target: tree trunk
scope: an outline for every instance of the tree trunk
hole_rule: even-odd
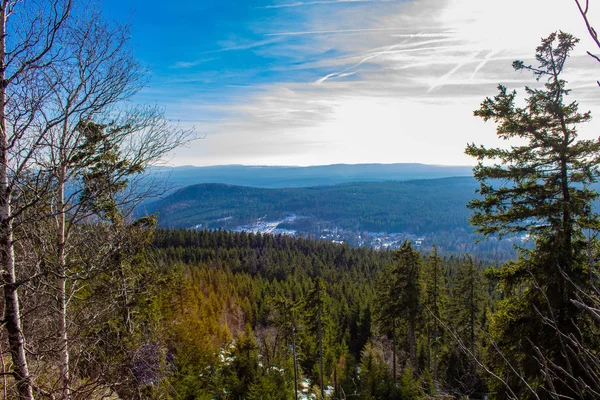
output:
[[[409,321],[409,345],[410,357],[413,370],[413,375],[415,375],[418,369],[416,353],[416,344],[415,331],[416,331],[414,318]]]
[[[337,376],[337,365],[338,364],[334,365],[334,372],[333,370],[334,376],[333,375],[334,384],[334,398],[339,398],[339,388]]]
[[[323,399],[325,398],[324,394],[323,363],[323,354],[322,331],[322,300],[320,297],[321,295],[319,286],[318,297],[319,295],[318,310],[318,335],[319,347],[320,377],[320,386],[321,398]]]
[[[397,347],[396,342],[396,323],[395,319],[393,319],[392,324],[392,352],[393,360],[392,358],[393,380],[395,384],[397,381],[397,370],[396,351]]]
[[[1,1],[0,6],[0,254],[4,301],[4,321],[8,336],[9,347],[12,359],[17,390],[20,399],[34,399],[25,349],[25,341],[22,329],[15,264],[13,241],[13,226],[11,204],[11,189],[9,185],[9,154],[7,128],[6,103],[6,91],[8,83],[5,76],[6,60],[6,39],[7,1]]]
[[[433,376],[434,390],[434,394],[437,394],[438,390],[438,371],[437,362],[438,350],[438,346],[436,345],[433,352]]]
[[[59,330],[58,334],[60,361],[60,376],[62,383],[62,399],[70,399],[71,395],[70,390],[70,371],[69,348],[67,310],[68,306],[67,301],[67,280],[66,251],[65,247],[66,241],[66,213],[64,201],[64,191],[66,182],[66,168],[64,164],[61,164],[58,179],[58,202],[57,207],[58,217],[58,277],[58,295],[57,295],[59,315]]]
[[[294,376],[294,387],[295,395],[294,400],[298,400],[298,369],[296,351],[295,331],[293,332],[292,341],[293,360]]]
[[[474,294],[475,286],[475,265],[471,263],[470,270],[471,268],[470,275],[471,273],[470,284],[470,343],[471,347],[472,357],[475,357],[475,318],[476,314],[475,293]]]
[[[437,394],[438,378],[437,362],[438,342],[437,344],[438,336],[438,323],[439,313],[437,301],[438,301],[438,259],[434,257],[433,261],[434,271],[434,297],[433,301],[434,311],[434,321],[433,332],[434,343],[433,358],[433,373],[434,393]],[[434,248],[435,255],[437,258],[437,252]]]
[[[431,341],[432,334],[429,321],[426,322],[427,336],[427,356],[426,361],[427,363],[426,368],[429,373],[431,373],[432,372],[431,367],[431,363],[432,343],[432,339]]]

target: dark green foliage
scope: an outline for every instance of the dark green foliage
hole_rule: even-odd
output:
[[[236,337],[235,348],[231,355],[232,361],[224,369],[224,387],[227,394],[225,397],[234,399],[243,397],[248,393],[251,386],[254,386],[254,390],[257,390],[257,381],[259,378],[259,369],[258,346],[252,332],[250,326],[246,326],[245,331]],[[268,384],[268,381],[263,382]]]
[[[422,307],[420,274],[421,270],[421,255],[414,249],[410,243],[405,241],[398,250],[394,252],[392,264],[384,269],[380,274],[377,281],[376,292],[377,300],[374,305],[376,319],[380,332],[385,335],[391,340],[392,352],[392,376],[395,382],[397,375],[397,369],[398,359],[397,355],[399,338],[402,331],[401,327],[407,327],[406,333],[408,338],[408,351],[410,364],[415,372],[418,368],[416,330],[419,317]]]
[[[592,210],[592,203],[599,195],[589,187],[597,180],[600,157],[600,141],[577,139],[577,126],[590,120],[590,113],[579,113],[577,102],[565,103],[569,92],[561,75],[570,53],[578,40],[567,33],[552,33],[536,50],[537,68],[518,61],[513,64],[516,70],[530,71],[547,82],[540,88],[526,87],[526,104],[523,108],[516,105],[517,94],[500,85],[498,96],[485,99],[476,115],[497,122],[497,135],[504,140],[520,139],[518,144],[506,149],[469,145],[465,151],[480,161],[474,171],[475,177],[480,183],[481,199],[473,200],[469,205],[474,211],[471,221],[479,232],[487,236],[529,233],[536,244],[534,250],[522,251],[518,260],[507,264],[489,275],[499,282],[505,296],[491,322],[490,333],[500,349],[490,349],[490,359],[499,376],[508,376],[508,382],[520,398],[535,397],[549,398],[555,395],[579,398],[593,398],[576,387],[580,384],[564,377],[569,375],[578,380],[581,375],[576,356],[564,346],[563,337],[589,334],[580,330],[582,314],[569,300],[575,297],[576,287],[586,289],[589,277],[584,250],[587,244],[583,229],[598,226],[598,216]],[[548,372],[547,365],[556,370],[557,376]]]
[[[319,276],[313,279],[314,285],[306,295],[304,307],[309,336],[307,342],[312,344],[311,349],[305,352],[309,360],[311,353],[315,356],[311,358],[316,358],[316,362],[311,360],[317,370],[313,377],[313,381],[318,381],[321,391],[324,390],[326,382],[323,376],[332,369],[333,358],[333,354],[325,354],[323,348],[332,349],[332,336],[330,328],[332,324],[329,314],[330,314],[327,299],[326,285],[323,279]],[[326,366],[327,372],[325,370]]]
[[[160,201],[147,205],[143,211],[157,211],[160,226],[201,229],[235,229],[246,224],[255,223],[259,219],[264,222],[279,222],[277,228],[295,231],[298,236],[313,237],[340,231],[344,241],[352,246],[363,244],[377,244],[377,232],[392,232],[425,235],[428,248],[433,241],[446,255],[451,251],[459,255],[468,252],[491,261],[512,259],[517,255],[510,241],[501,241],[474,243],[478,236],[473,233],[468,221],[469,211],[465,205],[478,185],[472,177],[439,179],[423,181],[348,184],[333,186],[295,189],[265,189],[212,184],[197,185],[184,188]]]
[[[294,398],[294,383],[308,378],[315,393],[320,393],[319,320],[322,332],[323,386],[335,392],[335,398],[401,399],[424,395],[423,387],[434,390],[430,374],[425,370],[425,355],[415,368],[417,355],[426,353],[430,347],[439,349],[439,388],[447,387],[445,379],[454,367],[448,360],[451,342],[443,331],[433,339],[433,329],[427,329],[422,304],[429,304],[433,311],[439,294],[438,312],[442,319],[446,301],[441,293],[453,293],[449,276],[455,274],[460,260],[425,257],[434,268],[424,264],[423,257],[407,241],[397,252],[377,251],[291,237],[212,231],[157,230],[154,255],[164,265],[186,265],[176,268],[170,301],[165,313],[173,356],[172,376],[165,378],[180,396],[185,392],[189,398],[226,398],[225,393],[237,393],[239,398]],[[224,351],[225,364],[216,356]],[[397,350],[397,362],[393,363],[393,349]],[[234,347],[229,347],[233,338],[237,338]],[[436,281],[432,271],[436,271],[440,279]],[[394,386],[394,364],[397,378]]]
[[[472,354],[476,354],[477,335],[481,328],[482,316],[485,306],[484,302],[483,283],[481,272],[471,257],[467,255],[463,262],[459,263],[456,272],[455,280],[453,285],[452,302],[450,305],[450,312],[452,316],[452,324],[457,334],[464,345]]]
[[[470,200],[476,185],[472,178],[448,178],[422,181],[348,184],[307,188],[283,189],[263,189],[215,184],[205,184],[186,187],[163,200],[150,206],[150,210],[158,212],[161,226],[189,228],[201,224],[205,228],[234,227],[266,216],[267,220],[281,219],[290,213],[309,218],[311,225],[328,223],[343,228],[379,232],[411,232],[415,234],[459,228],[468,229],[468,211],[464,205]],[[287,228],[297,229],[296,225],[308,221],[299,219]]]
[[[393,257],[394,263],[394,267],[392,270],[392,283],[390,300],[396,305],[396,311],[397,315],[401,321],[405,321],[408,325],[409,350],[411,365],[414,370],[419,370],[416,353],[416,332],[418,319],[422,309],[421,288],[420,284],[421,262],[421,256],[412,246],[409,242],[404,242],[398,251],[395,252]]]
[[[475,211],[471,221],[478,231],[486,235],[501,235],[525,232],[542,236],[554,235],[560,230],[568,240],[574,226],[584,226],[596,220],[588,208],[598,194],[588,187],[596,181],[600,159],[600,143],[596,140],[577,140],[576,126],[590,120],[590,113],[579,113],[577,102],[564,103],[569,92],[566,88],[566,82],[560,78],[568,54],[577,42],[571,35],[560,33],[549,36],[536,51],[536,58],[540,64],[539,68],[527,67],[521,62],[514,63],[517,70],[531,70],[540,78],[549,79],[542,89],[526,88],[526,106],[522,108],[516,105],[516,91],[510,92],[503,86],[499,86],[499,94],[492,99],[486,98],[475,114],[486,121],[492,120],[498,124],[497,135],[503,140],[520,139],[525,143],[506,149],[472,145],[467,146],[466,153],[478,159],[479,163],[474,170],[475,177],[480,183],[481,199],[472,200],[469,206]],[[488,161],[496,162],[492,166]]]
[[[287,400],[292,399],[288,386],[288,382],[286,382],[283,373],[271,371],[258,377],[256,381],[250,385],[247,395],[247,400]]]
[[[419,379],[415,379],[414,374],[411,367],[404,369],[401,377],[399,385],[399,398],[403,400],[416,400],[421,399],[423,395],[421,385]]]
[[[446,312],[448,300],[446,278],[442,259],[438,254],[435,245],[432,252],[425,260],[422,265],[421,278],[423,315],[422,316],[426,336],[427,364],[427,369],[431,376],[435,387],[437,384],[440,359],[447,351],[444,347],[444,343],[447,342],[443,337],[445,333],[441,326],[447,323]],[[436,387],[433,391],[438,391]]]
[[[382,349],[370,343],[368,343],[363,350],[361,357],[360,372],[359,376],[360,380],[360,386],[359,391],[361,400],[396,399],[398,398],[397,392],[394,388],[394,380],[387,366]]]
[[[452,367],[447,370],[446,381],[452,392],[467,394],[484,391],[484,383],[482,375],[478,370],[475,359],[482,359],[481,340],[481,332],[483,328],[483,313],[486,307],[483,282],[481,271],[471,257],[467,255],[463,261],[457,265],[449,307],[449,318],[448,322],[455,336],[452,341],[453,346],[448,362]]]
[[[119,201],[119,197],[127,187],[133,175],[140,174],[144,171],[144,166],[141,158],[133,162],[122,155],[118,143],[122,141],[123,131],[127,132],[132,128],[128,126],[101,125],[91,121],[80,121],[74,129],[82,134],[85,138],[78,151],[73,157],[69,166],[80,174],[82,188],[79,200],[81,204],[89,207],[92,212],[110,221],[115,221],[119,219],[119,211],[118,206],[122,206]]]

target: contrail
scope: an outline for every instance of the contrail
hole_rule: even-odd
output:
[[[390,36],[401,38],[451,38],[455,37],[455,33],[453,32],[445,32],[443,33],[426,33],[404,34],[396,34]]]
[[[265,34],[265,36],[289,36],[308,35],[325,34],[348,33],[374,32],[389,31],[394,31],[403,30],[403,28],[376,28],[372,29],[358,29],[336,30],[309,31],[285,32]]]
[[[334,77],[338,75],[338,73],[332,73],[325,76],[326,77],[321,78],[315,82],[318,85],[322,84],[323,82],[332,77]]]
[[[366,62],[377,57],[388,54],[394,54],[398,53],[419,51],[431,49],[436,49],[441,47],[422,48],[395,50],[399,48],[405,47],[405,44],[395,44],[378,49],[364,55],[362,57],[360,60],[351,66],[346,68],[341,72],[337,73],[333,73],[321,78],[314,83],[320,84],[330,78],[337,76],[342,77],[352,75],[357,72],[352,70],[360,66]],[[429,41],[426,43],[433,42],[437,42],[435,41]],[[419,34],[413,34],[416,35],[421,35]]]
[[[318,85],[319,85],[331,78],[336,77],[342,78],[354,75],[359,72],[357,71],[353,71],[351,72],[331,73],[322,78],[321,78],[314,83]]]
[[[386,2],[394,2],[399,0],[319,0],[315,1],[297,2],[291,3],[265,6],[256,8],[271,9],[288,8],[306,6],[327,4],[346,3],[357,3]]]
[[[489,62],[494,55],[498,53],[498,51],[496,50],[491,50],[486,56],[477,66],[471,76],[472,80],[478,72]]]
[[[444,75],[437,80],[434,84],[432,84],[428,90],[428,93],[430,93],[435,89],[442,87],[446,84],[449,78],[461,68],[465,65],[473,60],[477,56],[477,52],[471,55],[471,56],[459,63],[452,69]]]

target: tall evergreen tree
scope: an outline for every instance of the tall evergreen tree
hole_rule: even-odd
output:
[[[464,261],[458,265],[452,292],[452,301],[451,308],[453,325],[464,344],[471,353],[475,355],[476,349],[476,329],[478,328],[484,306],[483,301],[484,299],[482,289],[482,276],[471,256],[467,255]]]
[[[464,260],[457,266],[455,278],[452,287],[449,311],[452,318],[449,324],[460,343],[454,350],[450,356],[451,365],[446,374],[446,380],[456,393],[463,394],[471,394],[481,389],[482,380],[479,374],[473,357],[481,357],[477,339],[477,329],[481,327],[481,321],[485,304],[482,286],[482,278],[481,273],[471,256],[467,255]]]
[[[324,388],[323,351],[323,346],[324,332],[327,319],[325,317],[324,312],[326,296],[327,296],[325,283],[322,277],[316,277],[314,280],[314,286],[307,294],[305,306],[308,319],[307,324],[310,331],[317,337],[319,366],[319,381],[321,397],[325,398]]]
[[[376,293],[374,306],[374,318],[376,323],[379,327],[380,332],[392,340],[392,379],[396,383],[397,375],[397,330],[400,318],[397,301],[393,294],[394,288],[393,274],[394,266],[390,265],[383,270],[378,277],[376,284]]]
[[[438,255],[435,245],[432,254],[427,257],[423,267],[422,275],[423,305],[425,311],[423,315],[427,326],[427,348],[428,367],[432,373],[434,383],[437,388],[438,378],[438,355],[442,339],[442,332],[440,328],[440,322],[444,316],[447,302],[446,279],[443,267],[443,261]]]
[[[282,296],[277,296],[273,301],[273,324],[281,333],[285,341],[286,347],[291,348],[294,377],[294,399],[298,400],[298,381],[299,377],[298,354],[298,345],[299,317],[300,311],[297,302]]]
[[[598,218],[589,205],[599,196],[588,187],[597,180],[600,157],[600,141],[578,139],[576,127],[590,120],[590,113],[579,113],[577,102],[566,103],[569,92],[562,76],[568,57],[578,40],[569,34],[560,32],[543,39],[536,51],[537,68],[516,60],[512,65],[516,70],[533,72],[537,78],[547,80],[541,88],[526,87],[525,107],[517,106],[517,93],[499,85],[499,94],[492,98],[486,98],[475,114],[485,121],[492,120],[497,123],[497,136],[504,140],[518,140],[509,148],[488,148],[471,144],[467,146],[466,153],[478,159],[479,163],[474,169],[475,178],[480,182],[480,197],[468,205],[475,211],[471,220],[477,231],[487,236],[529,234],[536,243],[532,251],[523,250],[518,260],[505,265],[495,273],[506,296],[492,322],[491,331],[502,353],[498,358],[497,367],[504,374],[513,376],[508,380],[517,386],[522,384],[523,398],[526,391],[534,397],[551,397],[557,394],[569,397],[586,398],[585,390],[578,383],[570,384],[559,376],[543,369],[548,365],[579,380],[578,365],[568,352],[562,339],[578,332],[576,326],[581,314],[571,302],[575,286],[585,287],[588,275],[584,251],[586,244],[583,227],[597,226]],[[540,328],[553,327],[551,332]],[[512,366],[506,367],[507,360]]]
[[[405,322],[408,327],[409,353],[413,370],[417,370],[416,341],[416,333],[417,323],[421,309],[420,293],[421,289],[420,279],[421,261],[421,256],[412,246],[410,242],[404,241],[401,246],[393,255],[393,264],[383,272],[379,279],[375,307],[376,318],[384,333],[391,337],[393,342],[393,378],[396,379],[396,342],[397,328],[401,322]]]
[[[417,368],[416,341],[416,329],[418,317],[421,310],[420,294],[421,288],[420,280],[421,256],[412,246],[410,242],[404,241],[401,246],[393,255],[393,262],[380,273],[376,286],[376,300],[374,304],[375,319],[382,333],[392,340],[392,377],[395,382],[397,378],[397,340],[399,327],[403,323],[408,326],[409,356],[414,372]]]

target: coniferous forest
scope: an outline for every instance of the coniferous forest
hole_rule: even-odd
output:
[[[133,212],[143,201],[166,194],[164,183],[143,172],[160,163],[170,151],[195,139],[195,133],[170,122],[161,108],[128,102],[146,85],[145,69],[129,49],[129,28],[105,20],[84,2],[65,0],[0,1],[0,269],[2,314],[0,336],[0,397],[4,399],[218,399],[222,400],[377,399],[599,399],[600,395],[600,284],[598,272],[600,216],[597,212],[600,141],[577,136],[580,129],[593,118],[572,99],[564,74],[578,39],[562,30],[547,35],[534,51],[534,62],[515,61],[505,73],[531,77],[531,85],[513,90],[499,84],[496,94],[483,100],[473,115],[495,126],[497,137],[508,145],[497,147],[471,142],[464,151],[475,161],[473,194],[462,204],[463,192],[438,193],[425,204],[410,200],[416,190],[434,191],[426,181],[388,184],[386,202],[402,195],[390,209],[355,196],[357,190],[386,187],[386,183],[344,184],[339,203],[320,205],[335,188],[283,189],[279,192],[236,188],[246,200],[227,197],[225,204],[243,216],[258,215],[292,201],[308,213],[312,206],[354,225],[391,223],[416,233],[449,220],[466,224],[484,241],[527,236],[529,242],[509,260],[440,251],[435,245],[421,249],[407,239],[396,249],[373,249],[307,238],[212,229],[166,229],[154,214],[139,216]],[[169,209],[185,220],[222,212],[214,207],[231,187],[208,185],[183,189],[184,201]],[[197,192],[213,186],[214,203],[197,202]],[[594,40],[600,45],[587,17],[587,8],[579,8]],[[424,219],[422,210],[435,207],[434,218]],[[358,209],[370,216],[365,221],[353,214]]]

